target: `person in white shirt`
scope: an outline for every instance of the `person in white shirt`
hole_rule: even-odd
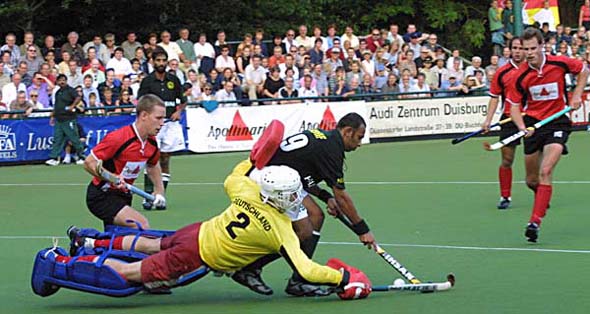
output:
[[[350,43],[352,48],[356,49],[355,50],[359,49],[360,42],[357,36],[353,34],[353,30],[351,26],[346,26],[345,31],[345,32],[341,37],[341,42],[343,43],[348,40]]]
[[[225,81],[224,84],[223,88],[216,92],[215,97],[217,101],[235,101],[236,99],[235,93],[233,92],[234,86],[234,84],[230,81]],[[220,107],[234,107],[238,106],[237,102],[229,102],[225,103],[219,104]]]
[[[12,82],[5,85],[2,89],[2,95],[3,100],[6,104],[10,104],[12,101],[16,100],[18,92],[23,91],[26,93],[27,89],[25,84],[21,83],[22,78],[19,73],[14,73],[11,78]]]
[[[133,71],[130,61],[124,57],[123,58],[124,51],[121,47],[117,47],[114,54],[114,58],[110,59],[106,65],[106,69],[112,68],[115,72],[115,76],[120,80],[127,75]]]
[[[249,99],[252,100],[257,99],[259,94],[261,94],[263,90],[264,83],[266,76],[266,71],[260,66],[261,60],[260,55],[254,55],[251,60],[251,63],[246,67],[245,72],[245,78],[243,88],[244,92],[248,93]]]
[[[431,94],[429,93],[424,93],[430,91],[430,89],[429,85],[425,83],[425,74],[423,73],[419,73],[417,77],[417,79],[416,84],[415,84],[411,86],[409,91],[414,92],[421,92],[418,94],[414,95],[414,97],[421,98],[427,98],[431,96]]]
[[[313,47],[315,39],[311,37],[307,36],[307,27],[304,25],[300,25],[299,30],[299,35],[295,39],[297,43],[297,47],[302,46],[304,46],[306,50],[310,50]]]
[[[175,42],[171,41],[171,34],[167,31],[163,31],[161,34],[161,42],[157,44],[157,45],[161,47],[167,52],[168,56],[168,60],[174,59],[182,61],[184,61],[185,57],[179,45]]]
[[[225,45],[224,45],[220,47],[221,49],[221,54],[216,58],[215,63],[215,68],[218,72],[222,73],[225,68],[229,68],[233,71],[235,71],[236,67],[234,59],[229,54],[229,46]]]
[[[298,96],[301,97],[318,97],[318,94],[316,89],[312,87],[312,83],[313,79],[311,75],[308,74],[304,76],[304,85],[298,89]],[[305,102],[316,102],[319,100],[317,99],[305,99]]]
[[[202,59],[206,57],[208,58],[215,59],[215,52],[214,48],[211,44],[207,42],[207,39],[206,34],[203,33],[199,35],[199,40],[193,46],[194,53],[196,57],[197,67],[199,69]]]

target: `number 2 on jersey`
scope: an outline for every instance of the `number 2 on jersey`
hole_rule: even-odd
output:
[[[237,236],[233,230],[233,228],[239,228],[244,229],[250,224],[250,220],[248,216],[244,213],[240,213],[235,217],[238,218],[238,221],[231,221],[225,228],[232,239],[235,239]]]
[[[282,141],[280,145],[281,150],[285,152],[288,152],[299,149],[306,146],[309,142],[308,138],[305,134],[301,133],[300,133],[289,137]]]

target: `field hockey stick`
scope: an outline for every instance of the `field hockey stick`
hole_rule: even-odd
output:
[[[462,137],[453,139],[451,143],[454,145],[462,142],[474,136],[484,133],[486,130],[482,128],[478,130],[468,134]],[[500,126],[507,123],[512,121],[512,117],[510,117],[489,126],[489,130],[495,127]],[[526,113],[522,113],[523,117]]]
[[[453,274],[449,274],[447,277],[447,281],[443,282],[433,283],[407,284],[397,285],[389,285],[373,286],[372,291],[384,292],[387,291],[419,291],[425,293],[430,292],[450,290],[453,287],[455,282],[455,278]]]
[[[525,136],[528,133],[525,131],[520,131],[504,139],[493,144],[486,142],[483,143],[485,149],[489,151],[496,150],[507,145],[508,144],[517,140]],[[538,129],[543,126],[549,123],[559,117],[570,111],[572,108],[567,105],[564,109],[536,123],[532,127],[528,127],[527,130],[533,130]]]
[[[120,184],[120,179],[116,176],[102,167],[102,160],[98,161],[96,169],[103,179],[115,184]],[[155,200],[155,196],[146,192],[143,190],[135,186],[128,183],[124,182],[126,188],[133,193],[138,195],[148,200],[153,202]]]
[[[400,274],[405,278],[412,284],[419,284],[422,282],[414,276],[411,272],[392,256],[377,244],[375,243],[374,247],[377,254],[380,256],[391,266]],[[352,222],[342,213],[338,213],[337,217],[340,221],[350,229],[354,231]]]

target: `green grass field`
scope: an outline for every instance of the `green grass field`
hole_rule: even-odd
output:
[[[272,297],[260,296],[234,283],[231,279],[209,276],[189,286],[176,289],[172,295],[159,296],[140,294],[126,298],[118,299],[63,289],[51,297],[43,298],[34,295],[30,287],[30,278],[34,255],[40,249],[51,246],[51,236],[60,236],[61,246],[68,247],[64,232],[70,224],[99,228],[102,224],[87,211],[85,203],[85,187],[90,177],[78,166],[24,166],[0,168],[0,261],[0,305],[4,313],[345,313],[588,313],[587,284],[590,278],[590,237],[587,198],[590,185],[588,157],[590,142],[588,133],[577,132],[570,137],[570,155],[562,159],[556,171],[552,206],[543,224],[538,245],[525,242],[523,231],[531,210],[533,195],[522,182],[524,175],[522,154],[519,150],[514,169],[513,207],[505,212],[494,208],[498,199],[497,172],[500,154],[483,151],[480,138],[452,147],[449,140],[408,142],[367,145],[348,155],[345,176],[348,190],[382,246],[424,281],[443,281],[448,272],[456,273],[457,285],[452,291],[429,294],[406,292],[373,293],[367,300],[344,302],[335,297],[298,299],[287,296],[283,291],[290,271],[281,259],[265,269],[264,278],[276,291]],[[145,212],[153,226],[162,229],[175,229],[191,222],[206,219],[223,210],[228,203],[221,184],[225,176],[246,153],[179,156],[172,160],[173,183],[168,192],[169,210],[161,212]],[[330,257],[337,257],[365,271],[374,284],[388,284],[400,276],[377,255],[357,244],[357,238],[335,219],[327,218],[314,260],[323,263]],[[140,203],[137,197],[133,203],[139,208]]]

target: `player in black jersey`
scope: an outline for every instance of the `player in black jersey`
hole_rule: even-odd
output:
[[[291,136],[282,141],[280,147],[271,159],[268,165],[286,165],[298,171],[305,191],[315,196],[327,204],[329,214],[334,216],[341,212],[350,219],[361,242],[370,247],[376,242],[365,221],[360,217],[351,197],[345,189],[343,171],[345,152],[353,151],[360,146],[365,133],[366,124],[363,118],[355,113],[349,113],[340,119],[335,130],[327,131],[317,129],[303,132]],[[290,216],[295,230],[300,240],[302,249],[310,258],[313,254],[320,237],[320,232],[324,219],[324,214],[317,202],[307,194],[300,210]],[[260,275],[263,266],[279,257],[276,255],[263,258],[231,276],[234,280],[261,294],[272,294],[272,289],[263,282]],[[289,294],[299,296],[318,296],[327,293],[319,287],[305,282],[296,272],[290,280],[285,291]],[[318,186],[323,181],[331,188],[332,193]]]
[[[165,105],[166,109],[166,119],[168,120],[161,129],[157,136],[158,146],[161,152],[160,159],[164,187],[166,188],[171,177],[169,166],[171,153],[185,149],[185,142],[182,127],[179,122],[182,112],[186,105],[187,99],[183,92],[182,86],[179,79],[175,76],[166,72],[168,55],[163,48],[157,48],[152,52],[152,57],[154,61],[154,71],[144,78],[141,83],[138,93],[138,97],[148,94],[153,94],[161,98]],[[146,192],[152,193],[154,188],[153,184],[146,174],[144,178]],[[144,209],[148,210],[152,209],[153,204],[147,200],[144,200],[143,205]],[[156,206],[156,209],[166,209],[166,206]]]

